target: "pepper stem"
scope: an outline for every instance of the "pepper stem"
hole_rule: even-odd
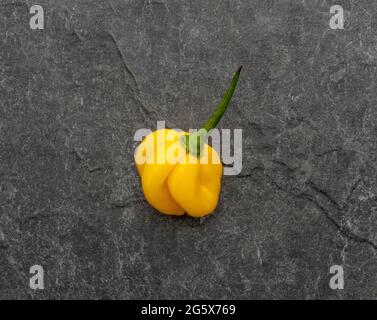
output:
[[[228,88],[215,110],[207,121],[200,130],[185,137],[184,142],[187,152],[190,152],[191,154],[199,157],[200,156],[203,145],[211,130],[215,128],[223,116],[228,107],[233,95],[237,85],[239,79],[242,66],[240,66],[234,75],[232,80]]]

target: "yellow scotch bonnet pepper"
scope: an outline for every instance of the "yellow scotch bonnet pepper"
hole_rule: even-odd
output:
[[[135,161],[141,180],[143,192],[149,204],[163,214],[172,215],[182,215],[186,213],[194,217],[203,217],[213,212],[217,205],[221,189],[222,165],[219,155],[213,148],[204,142],[208,137],[211,130],[215,128],[226,110],[236,88],[242,67],[240,67],[235,74],[225,94],[212,115],[199,131],[191,134],[171,129],[160,129],[146,136],[136,150],[135,155]]]

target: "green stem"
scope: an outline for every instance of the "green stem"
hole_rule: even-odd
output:
[[[201,152],[204,141],[207,137],[212,129],[216,128],[217,125],[223,116],[228,107],[233,95],[237,85],[242,67],[241,65],[236,72],[227,90],[213,113],[207,121],[200,130],[187,136],[184,142],[186,147],[186,150],[192,154],[199,157]]]
[[[204,129],[208,132],[216,127],[218,123],[221,119],[227,109],[236,88],[239,78],[242,67],[243,66],[239,67],[232,80],[228,88],[220,102],[217,106],[215,110],[208,120],[202,127]]]

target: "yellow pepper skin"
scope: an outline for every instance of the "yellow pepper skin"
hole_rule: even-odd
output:
[[[150,205],[162,213],[170,215],[183,215],[185,212],[191,216],[196,217],[203,217],[213,212],[217,205],[221,188],[222,166],[220,159],[216,151],[205,143],[200,158],[186,152],[185,147],[178,139],[183,135],[188,135],[188,133],[180,132],[169,129],[162,129],[154,132],[149,135],[142,141],[135,154],[135,159],[142,183],[142,188],[145,196]],[[207,163],[200,163],[200,159],[207,156]],[[158,143],[159,137],[161,142],[165,143],[165,148]],[[161,161],[157,163],[158,156]],[[144,158],[144,163],[140,160]],[[147,158],[144,157],[148,154]]]
[[[212,213],[217,207],[221,188],[222,164],[219,156],[215,150],[204,142],[211,130],[215,128],[226,110],[236,88],[241,70],[241,66],[235,74],[229,86],[222,99],[211,116],[198,132],[190,134],[186,132],[181,132],[171,129],[162,129],[155,131],[144,138],[135,153],[135,160],[141,180],[143,192],[150,205],[163,214],[180,216],[186,213],[193,217],[202,217]]]

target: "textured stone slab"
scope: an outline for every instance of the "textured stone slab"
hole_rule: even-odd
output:
[[[62,0],[38,1],[45,9],[46,25],[44,30],[30,30],[29,1],[2,0],[0,7],[0,298],[35,299],[90,298],[231,298],[356,299],[377,297],[377,193],[377,117],[376,64],[377,4],[370,1],[336,1],[345,8],[346,30],[330,30],[329,25],[331,3],[324,1],[186,1]],[[243,128],[243,173],[236,177],[224,177],[220,205],[213,216],[200,220],[164,217],[155,212],[144,200],[133,162],[134,132],[143,127],[155,128],[157,120],[166,120],[168,126],[185,129],[198,126],[205,120],[221,95],[235,69],[243,64],[242,78],[229,112],[220,124],[221,128]],[[43,265],[45,272],[45,291],[29,290],[29,267],[35,264]],[[345,273],[345,290],[334,291],[329,288],[329,267],[334,264],[343,265]]]

